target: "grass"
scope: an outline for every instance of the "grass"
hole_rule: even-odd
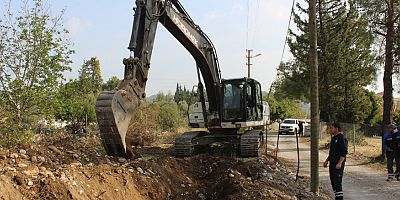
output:
[[[381,138],[382,137],[378,136],[376,137],[364,137],[362,142],[363,143],[354,145],[352,141],[348,141],[348,154],[347,156],[349,160],[354,163],[360,165],[367,165],[370,167],[380,170],[386,170],[386,162],[382,162],[381,157],[382,150],[381,149]],[[330,142],[330,138],[324,138],[324,139],[320,141],[321,150],[322,149],[326,149],[325,145]]]
[[[381,157],[382,150],[381,149],[381,136],[377,136],[375,137],[364,137],[363,143],[354,145],[352,141],[348,141],[348,156],[347,154],[348,159],[355,164],[362,165],[366,165],[375,169],[382,170],[386,170],[386,162],[382,162]],[[323,136],[320,141],[320,150],[329,153],[328,148],[327,150],[327,145],[330,141],[330,137],[326,136]],[[301,141],[305,142],[310,143],[310,137],[301,137]]]

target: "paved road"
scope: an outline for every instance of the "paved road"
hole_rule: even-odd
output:
[[[400,182],[387,182],[385,173],[364,165],[356,165],[347,160],[343,181],[343,190],[345,199],[364,200],[400,200]],[[296,137],[292,135],[281,135],[279,140],[279,145],[278,158],[283,158],[297,165]],[[310,148],[308,144],[304,143],[299,143],[300,155],[300,174],[308,176],[310,175]],[[323,161],[327,158],[327,154],[321,151],[319,156],[320,164],[319,172],[320,176],[320,183],[323,187],[327,187],[331,190],[329,179],[328,169],[322,166]],[[268,136],[268,144],[269,148],[276,148],[277,133],[270,133]]]

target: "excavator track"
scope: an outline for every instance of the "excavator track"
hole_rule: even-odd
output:
[[[200,131],[194,131],[190,132],[186,132],[180,136],[175,139],[174,148],[174,155],[177,157],[188,157],[192,156],[195,152],[195,147],[197,144],[196,138],[202,137],[203,136],[208,135],[208,133]]]
[[[240,141],[240,151],[241,157],[258,157],[262,155],[264,151],[264,146],[265,141],[264,141],[262,132],[259,131],[261,130],[253,130],[245,133],[241,136]]]

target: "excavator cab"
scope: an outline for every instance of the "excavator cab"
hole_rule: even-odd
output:
[[[238,128],[242,127],[239,122],[256,121],[262,120],[263,114],[262,112],[263,110],[262,96],[260,83],[253,79],[249,78],[242,78],[240,79],[236,79],[222,80],[222,103],[221,122],[229,122],[234,123],[238,122],[237,126]]]

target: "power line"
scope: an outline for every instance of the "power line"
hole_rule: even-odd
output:
[[[260,4],[259,0],[257,0],[256,5],[255,20],[254,19],[255,23],[253,35],[251,40],[251,44],[254,44],[254,38],[255,38],[258,27],[258,20],[259,10]]]
[[[247,11],[246,15],[247,14],[246,29],[246,50],[248,46],[248,42],[249,28],[249,0],[247,0]]]
[[[283,47],[283,49],[280,62],[279,64],[282,63],[283,58],[286,46],[287,41],[288,39],[290,27],[292,16],[294,12],[294,8],[295,0],[293,0],[291,10],[290,17],[289,19],[287,31],[284,44]]]

